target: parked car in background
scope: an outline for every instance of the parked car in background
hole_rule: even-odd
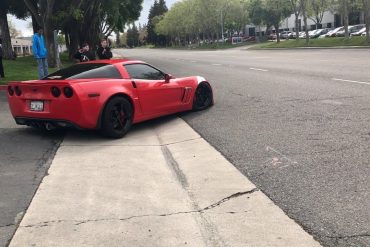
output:
[[[325,36],[326,37],[336,37],[336,33],[340,31],[343,31],[344,29],[343,25],[342,27],[335,28],[334,30],[328,32]]]
[[[326,29],[317,29],[316,32],[312,33],[310,36],[310,38],[318,38],[322,35],[324,35],[329,32],[329,29],[325,28]]]
[[[277,38],[276,34],[274,33],[272,33],[268,35],[268,39],[271,40],[276,40]]]
[[[283,39],[288,39],[290,35],[292,32],[290,31],[284,31],[280,33],[280,38]]]
[[[348,34],[351,35],[352,33],[357,32],[362,29],[365,25],[366,24],[358,24],[360,25],[356,25],[350,26],[348,28]],[[344,37],[345,35],[345,31],[343,26],[343,30],[339,31],[336,33],[336,37]]]
[[[364,32],[366,36],[366,27],[363,27],[363,28],[356,32],[351,33],[350,36],[361,36]]]

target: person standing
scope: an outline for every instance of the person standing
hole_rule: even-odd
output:
[[[95,53],[91,51],[88,43],[84,43],[79,50],[75,53],[74,58],[76,61],[77,62],[84,62],[91,61],[96,59],[95,57]]]
[[[3,78],[5,77],[3,65],[2,59],[3,57],[2,42],[0,39],[0,77]]]
[[[47,51],[43,34],[43,28],[39,27],[36,32],[33,36],[32,42],[32,46],[33,52],[38,64],[38,69],[39,79],[41,79],[47,76],[48,74],[47,52]]]
[[[101,42],[101,44],[97,51],[97,56],[98,54],[99,59],[111,59],[113,56],[110,47],[109,47],[106,39],[102,39]]]

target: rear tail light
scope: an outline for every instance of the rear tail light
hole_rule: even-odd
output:
[[[51,92],[54,97],[59,97],[61,94],[61,90],[57,87],[53,86],[51,89]]]
[[[8,92],[10,96],[13,96],[14,94],[14,89],[10,86],[8,86]]]
[[[63,88],[63,92],[65,96],[65,97],[70,98],[73,96],[73,91],[71,87],[65,87]]]
[[[18,96],[20,96],[22,93],[20,88],[18,87],[20,86],[16,86],[15,89],[15,94]]]

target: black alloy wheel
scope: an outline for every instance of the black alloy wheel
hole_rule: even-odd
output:
[[[130,102],[126,98],[121,96],[118,96],[113,98],[107,103],[102,116],[102,127],[101,131],[105,136],[113,138],[121,138],[128,132],[131,127],[132,123],[133,112],[133,108]]]
[[[210,107],[213,103],[213,97],[212,90],[208,83],[202,82],[204,83],[199,84],[196,90],[193,102],[193,110],[197,111],[206,109],[206,108]]]

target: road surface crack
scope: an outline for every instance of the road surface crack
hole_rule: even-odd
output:
[[[88,223],[98,222],[111,221],[128,221],[136,218],[155,217],[167,217],[176,215],[180,215],[198,213],[203,213],[212,209],[218,207],[228,201],[238,197],[251,194],[255,192],[259,191],[259,189],[255,188],[249,191],[239,192],[235,193],[216,202],[208,206],[198,210],[193,210],[176,212],[172,213],[162,214],[156,214],[136,215],[124,218],[118,218],[120,219],[112,218],[97,219],[87,220],[61,220],[49,221],[41,222],[36,224],[21,226],[20,227],[25,228],[29,228],[38,227],[36,228],[46,227],[50,224],[55,223],[61,223],[70,222],[77,226]],[[240,212],[228,211],[223,214],[229,214],[246,213],[247,211]]]
[[[346,239],[355,238],[366,237],[370,237],[370,233],[363,233],[361,234],[347,235],[331,236],[322,236],[324,237],[332,239]]]
[[[4,228],[12,226],[15,226],[15,224],[10,224],[6,225],[0,226],[0,228]]]

